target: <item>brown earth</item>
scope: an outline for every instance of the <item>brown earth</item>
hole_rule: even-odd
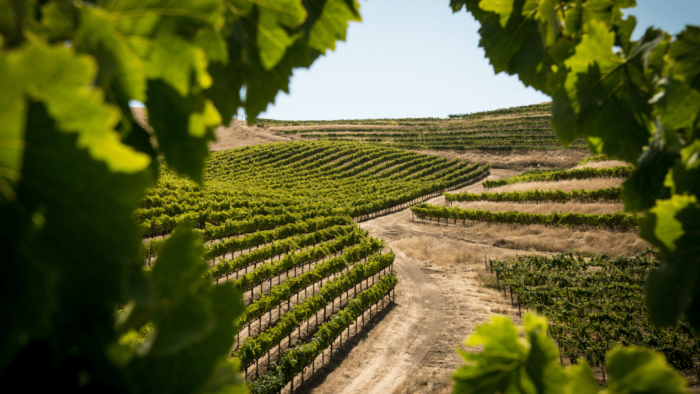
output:
[[[267,132],[261,131],[255,126],[249,126],[245,121],[239,120],[232,120],[228,126],[220,126],[215,130],[216,140],[209,143],[209,151],[216,151],[275,142],[287,142],[293,140],[289,137],[280,136]],[[137,122],[149,131],[152,130],[148,124],[147,116],[145,108],[131,108],[133,114]]]

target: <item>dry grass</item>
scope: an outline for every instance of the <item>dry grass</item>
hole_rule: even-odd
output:
[[[499,212],[514,211],[540,214],[563,213],[601,214],[610,213],[614,213],[618,211],[623,211],[624,207],[622,203],[583,203],[577,202],[555,203],[538,203],[540,204],[526,203],[494,202],[483,201],[476,202],[457,202],[452,205],[467,209],[476,209],[487,210],[493,212]]]
[[[420,150],[415,152],[453,159],[468,160],[472,162],[491,163],[492,168],[501,169],[524,170],[537,168],[538,163],[542,169],[563,168],[574,168],[580,160],[589,155],[588,149],[568,149],[566,150],[540,151],[471,151],[464,152],[454,151],[430,150]]]
[[[594,179],[568,180],[555,182],[537,182],[519,183],[486,189],[485,191],[492,192],[519,191],[532,190],[536,189],[545,190],[554,190],[559,189],[565,192],[578,189],[593,190],[611,187],[620,187],[625,179],[617,178],[598,178]]]
[[[625,166],[629,164],[625,162],[617,160],[607,160],[609,161],[590,162],[583,165],[579,165],[575,167],[576,169],[583,168],[607,168],[619,166]]]
[[[611,255],[628,255],[642,252],[649,244],[632,232],[617,232],[605,229],[557,227],[540,225],[514,225],[472,222],[467,222],[466,227],[451,225],[447,227],[440,225],[445,235],[453,234],[472,243],[479,244],[485,248],[478,248],[475,256],[454,248],[451,253],[447,242],[445,246],[428,247],[428,253],[438,256],[430,261],[442,261],[446,264],[454,264],[465,253],[469,256],[465,263],[483,263],[483,255],[493,258],[501,258],[506,255],[520,254],[534,252],[565,252],[576,249],[581,252],[594,253],[605,253]],[[410,253],[423,253],[424,244],[412,244],[413,248]],[[410,238],[399,242],[416,242]],[[467,250],[474,246],[463,244]],[[437,226],[434,221],[432,226]]]

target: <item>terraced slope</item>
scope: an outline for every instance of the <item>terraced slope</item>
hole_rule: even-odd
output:
[[[287,121],[264,119],[258,120],[258,125],[283,136],[318,140],[357,140],[379,144],[386,144],[400,148],[416,150],[455,150],[459,151],[478,150],[504,151],[519,150],[558,150],[563,148],[551,126],[550,104],[536,105],[470,114],[450,115],[448,119],[431,118],[397,119],[344,120],[332,121]],[[579,140],[570,146],[571,149],[585,148],[585,141]]]
[[[488,175],[489,166],[419,154],[390,147],[354,142],[314,142],[273,143],[213,153],[207,165],[205,186],[201,187],[163,170],[159,184],[148,192],[136,214],[144,233],[144,252],[150,264],[156,263],[160,246],[174,228],[185,222],[193,222],[206,243],[205,259],[210,263],[204,276],[216,282],[230,282],[244,293],[245,311],[237,323],[240,330],[232,355],[241,361],[252,389],[258,393],[278,392],[286,387],[293,388],[295,378],[302,380],[331,358],[334,344],[346,342],[353,329],[355,334],[364,327],[365,315],[389,303],[398,280],[393,271],[394,253],[387,252],[385,242],[370,236],[355,223],[423,201]]]

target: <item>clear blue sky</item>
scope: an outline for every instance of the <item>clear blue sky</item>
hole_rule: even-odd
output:
[[[360,0],[363,22],[350,24],[346,42],[337,44],[336,50],[317,60],[309,70],[296,70],[292,79],[289,95],[281,93],[260,117],[291,120],[418,117],[445,117],[449,114],[480,111],[549,101],[549,97],[523,85],[516,77],[503,74],[495,75],[478,44],[478,23],[464,10],[452,15],[448,0]],[[653,24],[676,35],[687,24],[700,25],[700,0],[638,0],[638,6],[627,11],[637,17],[638,23],[635,35],[641,35],[646,27]]]
[[[480,111],[549,101],[549,97],[523,85],[516,77],[503,74],[495,75],[478,44],[478,23],[464,10],[452,15],[448,0],[360,0],[363,22],[350,24],[346,42],[339,42],[335,50],[320,58],[308,69],[296,69],[290,85],[290,94],[279,93],[274,103],[259,117],[292,120],[427,117],[445,117],[449,114]],[[627,11],[639,19],[634,36],[639,37],[647,27],[653,24],[673,34],[680,32],[686,24],[700,25],[700,0],[637,0],[638,6]]]

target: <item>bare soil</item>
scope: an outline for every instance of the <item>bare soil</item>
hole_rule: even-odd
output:
[[[258,130],[257,126],[249,126],[245,121],[239,120],[232,120],[228,126],[220,126],[215,131],[216,141],[210,142],[209,147],[209,151],[217,151],[275,142],[288,142],[293,138],[276,135],[268,132]],[[150,132],[152,132],[152,128],[148,124],[148,118],[145,108],[131,108],[132,113],[139,124]]]
[[[234,120],[226,127],[221,126],[215,131],[217,140],[209,145],[210,151],[217,151],[231,149],[248,146],[276,142],[290,142],[293,138],[275,135],[261,131],[255,126],[250,126],[244,121],[238,120]]]

